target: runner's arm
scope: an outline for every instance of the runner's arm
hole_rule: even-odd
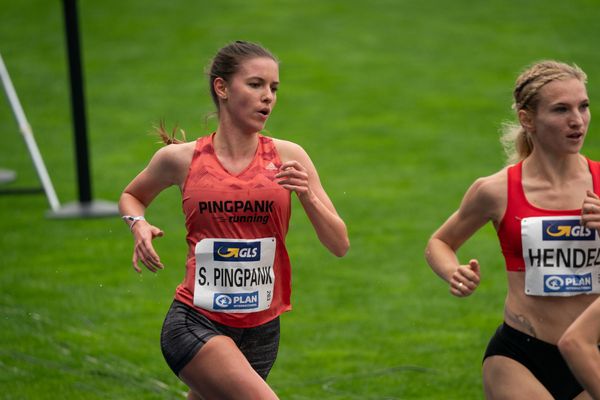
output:
[[[467,265],[461,265],[456,253],[460,246],[489,221],[493,219],[494,213],[489,211],[496,209],[497,205],[492,192],[496,189],[497,184],[493,178],[479,178],[467,191],[458,210],[451,215],[448,219],[431,237],[426,245],[425,258],[433,271],[450,285],[450,290],[453,295],[461,297],[470,295],[478,286],[480,278],[479,264],[476,259],[471,259]]]
[[[336,256],[341,257],[345,255],[350,247],[346,225],[337,212],[331,200],[322,186],[316,169],[309,156],[299,145],[289,142],[278,140],[278,148],[282,156],[283,165],[277,176],[280,185],[287,189],[296,193],[322,244]]]
[[[179,183],[179,165],[176,160],[177,154],[183,149],[172,147],[184,145],[171,145],[160,149],[153,157],[147,167],[130,182],[124,190],[119,199],[119,209],[122,216],[144,216],[147,208],[156,196],[166,188]],[[138,272],[142,271],[137,263],[141,263],[153,273],[164,267],[152,244],[152,240],[157,237],[163,236],[163,231],[157,227],[152,225],[145,220],[127,221],[135,240],[132,262],[134,269]]]
[[[600,297],[586,309],[574,322],[563,335],[559,341],[558,346],[561,353],[569,365],[574,374],[585,389],[591,395],[593,399],[600,399],[600,352],[598,348],[598,344],[600,340]]]

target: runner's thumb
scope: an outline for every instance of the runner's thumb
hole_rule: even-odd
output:
[[[164,234],[164,232],[160,229],[156,227],[153,227],[152,232],[152,236],[155,237],[162,237]]]
[[[474,259],[473,259],[469,261],[469,268],[478,275],[479,275],[480,271],[480,266],[478,260]]]

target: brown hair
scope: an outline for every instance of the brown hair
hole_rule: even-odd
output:
[[[185,132],[183,129],[179,129],[179,133],[180,133],[183,140],[176,138],[176,136],[178,129],[177,125],[171,130],[170,134],[165,127],[164,120],[161,120],[158,127],[154,127],[155,132],[158,134],[163,144],[167,145],[172,144],[179,144],[187,142]]]
[[[569,65],[562,62],[551,60],[545,60],[534,63],[522,72],[517,78],[513,92],[513,96],[514,102],[512,107],[517,113],[521,110],[526,110],[531,112],[535,112],[539,103],[539,91],[545,85],[556,80],[564,80],[574,78],[586,84],[587,76],[577,65]],[[533,144],[527,131],[518,123],[505,123],[502,128],[502,132],[501,142],[505,150],[509,163],[515,163],[521,161],[531,154],[533,148]]]
[[[219,77],[228,82],[235,73],[239,70],[239,66],[246,60],[254,58],[260,58],[264,57],[269,58],[279,63],[276,57],[268,50],[260,45],[255,43],[238,40],[225,46],[219,50],[211,62],[206,72],[209,79],[209,88],[212,99],[217,109],[217,114],[219,110],[219,100],[214,88],[214,80]],[[179,130],[184,140],[177,139],[175,136],[178,129],[177,125],[170,134],[165,128],[164,121],[160,121],[159,126],[155,130],[165,145],[172,144],[185,143],[186,139],[184,130]]]
[[[254,58],[269,58],[278,63],[278,61],[272,53],[263,47],[254,43],[243,41],[236,41],[224,47],[219,50],[213,59],[207,72],[209,80],[209,87],[212,99],[216,107],[218,113],[219,107],[219,100],[214,88],[214,80],[219,77],[228,82],[231,78],[238,70],[243,61]]]

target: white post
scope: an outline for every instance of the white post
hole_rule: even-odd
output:
[[[42,158],[35,140],[30,126],[26,118],[1,55],[0,53],[0,76],[14,115],[19,126],[20,131],[23,136],[32,159],[34,163],[35,168],[40,179],[48,200],[52,211],[56,211],[61,207],[51,181]]]

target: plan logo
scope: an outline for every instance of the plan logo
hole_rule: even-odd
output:
[[[581,221],[578,219],[574,219],[570,220],[542,220],[543,234],[543,241],[572,241],[576,240],[585,241],[593,241],[596,237],[595,230],[587,228],[581,225]]]
[[[242,262],[243,261],[260,261],[261,246],[261,242],[223,242],[215,241],[213,251],[214,261]]]
[[[571,292],[590,292],[592,289],[592,278],[591,273],[583,275],[548,275],[544,277],[544,292],[548,293]]]
[[[229,310],[250,309],[257,308],[259,304],[258,301],[258,291],[248,293],[214,293],[213,310]]]

